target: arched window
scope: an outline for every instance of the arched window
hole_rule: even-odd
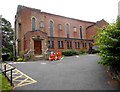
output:
[[[70,35],[69,28],[69,24],[66,24],[66,33],[68,39]]]
[[[81,25],[80,27],[80,37],[82,40],[83,36],[83,29]]]
[[[35,25],[36,27],[35,18],[32,18],[32,31],[35,31],[36,28]]]
[[[54,27],[53,21],[50,21],[50,36],[53,37],[53,33]]]

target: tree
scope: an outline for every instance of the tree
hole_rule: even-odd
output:
[[[118,68],[120,67],[120,28],[119,30],[120,26],[120,20],[118,19],[116,23],[108,25],[106,28],[102,29],[100,29],[96,38],[96,43],[99,47],[100,52],[99,55],[101,56],[102,60],[103,61],[98,62],[101,64],[113,67]]]
[[[12,53],[13,51],[13,40],[14,32],[12,28],[11,23],[4,18],[1,19],[1,23],[2,37],[2,53]]]

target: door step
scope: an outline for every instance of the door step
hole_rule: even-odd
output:
[[[45,60],[44,55],[36,55],[34,56],[29,60],[32,61],[30,60],[34,61]]]

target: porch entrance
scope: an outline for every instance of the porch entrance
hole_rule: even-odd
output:
[[[42,52],[42,44],[40,40],[34,40],[34,54],[36,54],[40,55]]]

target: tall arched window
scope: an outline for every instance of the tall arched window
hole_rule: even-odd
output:
[[[80,38],[83,39],[83,29],[81,25],[80,28]]]
[[[50,21],[50,36],[53,37],[53,33],[54,27],[53,21]]]
[[[66,24],[66,33],[68,39],[70,35],[69,28],[69,24]]]
[[[36,28],[35,25],[36,27],[35,18],[32,18],[32,31],[35,31]]]

